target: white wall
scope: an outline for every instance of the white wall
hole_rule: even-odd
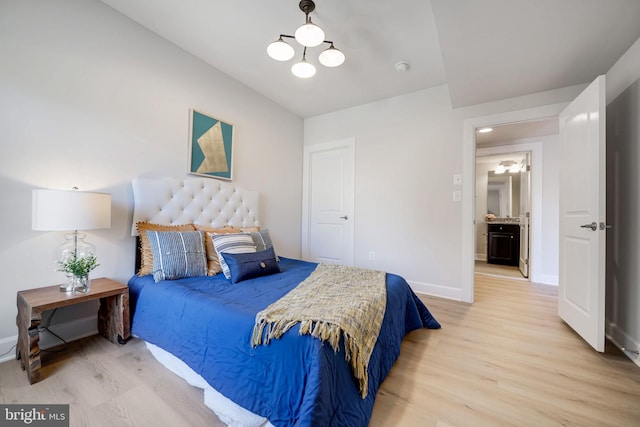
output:
[[[428,288],[434,293],[444,293],[460,285],[455,272],[459,256],[460,229],[447,226],[460,222],[460,206],[451,202],[452,173],[460,171],[459,144],[457,122],[450,112],[448,92],[444,85],[431,90],[422,91],[305,120],[305,144],[328,142],[354,136],[356,141],[355,242],[355,265],[378,268],[402,275],[416,287]],[[369,251],[376,251],[376,260],[371,262],[368,258]],[[439,292],[433,288],[442,288],[444,292]]]
[[[542,197],[542,211],[541,260],[539,282],[547,284],[558,285],[559,272],[559,178],[560,166],[559,162],[560,154],[560,143],[558,135],[544,137],[540,139],[543,144]]]
[[[640,349],[640,205],[640,174],[638,166],[640,162],[640,38],[607,74],[607,136],[607,223],[613,226],[607,233],[606,305],[607,333],[618,346],[637,351]],[[637,353],[626,353],[640,367],[640,360]]]
[[[261,224],[272,231],[275,247],[283,256],[300,256],[301,195],[303,120],[157,36],[97,0],[57,0],[25,1],[13,0],[0,4],[0,174],[0,236],[0,260],[3,279],[0,288],[0,355],[15,343],[16,291],[62,282],[62,274],[54,271],[53,248],[63,241],[61,233],[31,231],[31,190],[35,188],[69,189],[76,184],[80,189],[110,192],[113,200],[111,229],[89,232],[87,239],[96,245],[100,264],[95,276],[107,276],[126,283],[134,269],[134,239],[130,236],[132,207],[131,179],[142,174],[184,176],[187,169],[189,108],[197,108],[235,125],[234,182],[261,192]],[[84,307],[71,312],[60,311],[54,316],[58,322],[93,315],[93,307]]]
[[[460,109],[451,109],[446,85],[306,119],[304,129],[305,145],[327,142],[354,136],[356,140],[355,266],[378,268],[403,275],[416,290],[462,300],[463,282],[463,208],[461,202],[452,202],[452,192],[464,188],[453,184],[453,175],[462,171],[463,145],[463,123],[464,119],[570,101],[579,93],[583,86],[569,88]],[[376,251],[376,260],[371,262],[368,258],[369,251]],[[476,252],[470,242],[469,253]],[[464,176],[463,180],[472,180],[473,176]]]
[[[475,201],[475,230],[476,236],[475,241],[476,245],[475,250],[475,260],[487,261],[488,239],[488,229],[485,216],[488,211],[487,193],[488,183],[488,172],[494,169],[495,165],[482,162],[476,162],[476,166],[475,170],[476,174]]]

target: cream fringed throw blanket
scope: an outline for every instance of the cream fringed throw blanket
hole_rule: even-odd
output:
[[[384,316],[386,305],[386,272],[329,264],[319,264],[310,276],[287,294],[257,314],[251,343],[253,347],[263,343],[268,344],[270,340],[279,338],[294,325],[300,324],[300,334],[308,334],[330,343],[334,350],[338,352],[341,335],[344,339],[345,359],[351,364],[355,376],[359,381],[361,396],[366,397],[368,390],[368,363],[377,339]]]

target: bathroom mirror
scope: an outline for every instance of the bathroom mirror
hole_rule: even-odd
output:
[[[503,218],[510,217],[519,217],[520,213],[520,173],[509,174],[511,173],[496,174],[492,171],[488,171],[487,196],[487,213]]]

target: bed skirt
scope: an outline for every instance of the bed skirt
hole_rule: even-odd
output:
[[[185,363],[172,354],[161,348],[155,345],[145,341],[146,346],[156,360],[172,372],[182,378],[192,386],[200,388],[204,390],[204,404],[213,411],[221,421],[230,427],[274,427],[267,419],[256,414],[242,407],[229,399],[220,393],[208,384],[205,379],[194,371]]]

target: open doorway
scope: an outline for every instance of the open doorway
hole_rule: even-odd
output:
[[[483,133],[476,129],[475,172],[474,261],[474,273],[486,274],[545,283],[554,282],[544,277],[542,272],[552,270],[542,248],[549,245],[550,235],[556,231],[549,219],[554,208],[553,203],[548,203],[554,198],[553,189],[547,184],[543,186],[545,169],[551,174],[546,177],[546,181],[553,181],[554,165],[546,164],[545,146],[552,155],[558,132],[557,118],[535,120],[492,126],[493,131]]]
[[[521,280],[529,280],[531,192],[531,152],[527,151],[508,152],[490,155],[482,155],[482,148],[476,156],[476,198],[475,231],[476,235],[475,262],[475,273],[479,274],[504,277]]]

